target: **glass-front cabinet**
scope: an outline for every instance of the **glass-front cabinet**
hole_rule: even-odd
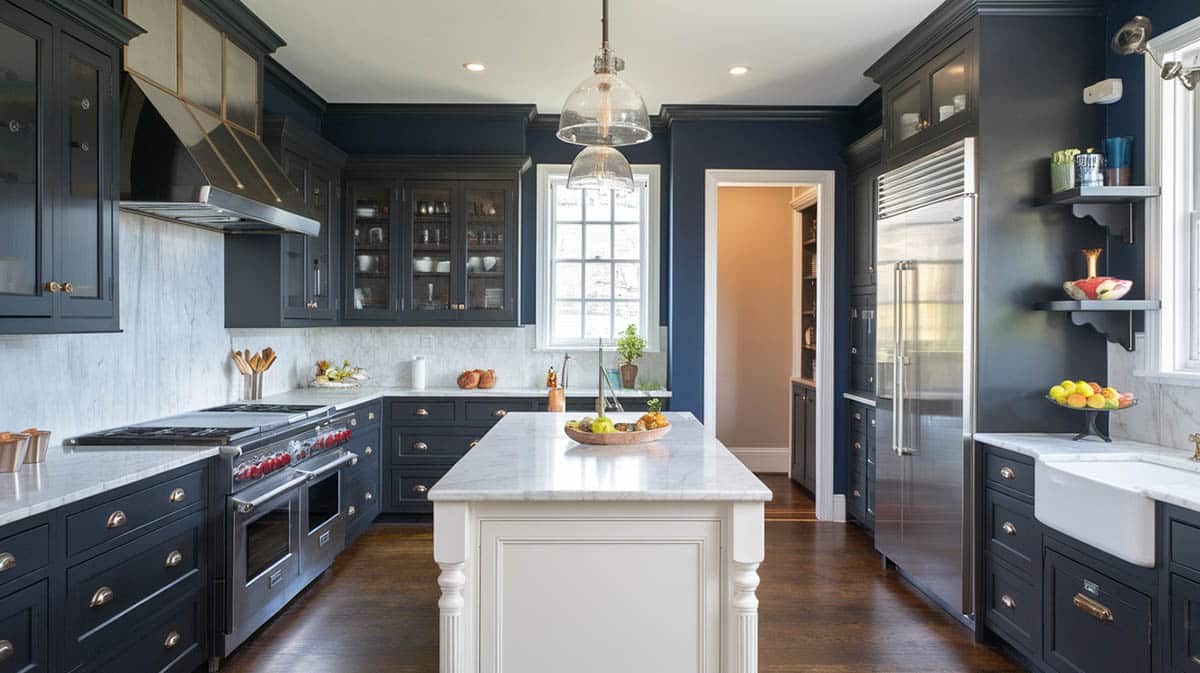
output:
[[[506,283],[509,278],[509,270],[506,266],[510,249],[515,243],[508,230],[515,215],[510,210],[511,199],[505,183],[476,182],[464,184],[464,218],[466,253],[466,268],[465,305],[462,309],[472,319],[486,319],[493,314],[501,316],[513,314]]]
[[[456,230],[453,219],[460,208],[457,182],[413,182],[406,187],[405,208],[407,208],[409,253],[406,260],[406,296],[404,307],[407,313],[420,315],[427,318],[437,316],[443,319],[453,319],[451,312],[458,310],[459,280],[454,272],[461,265],[460,255],[455,254]]]
[[[397,289],[398,278],[393,261],[397,258],[399,247],[396,242],[399,227],[394,205],[398,200],[395,186],[390,182],[348,182],[347,189],[350,225],[347,229],[348,236],[347,285],[348,293],[345,315],[349,319],[377,319],[382,320],[394,318],[399,308]]]
[[[948,46],[905,78],[884,87],[885,141],[893,153],[905,150],[966,125],[974,119],[975,101],[975,35],[969,32],[955,40]]]

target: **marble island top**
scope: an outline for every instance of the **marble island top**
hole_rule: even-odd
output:
[[[1094,438],[1077,441],[1072,440],[1073,435],[1042,434],[976,433],[974,440],[1028,456],[1045,463],[1071,461],[1137,461],[1169,467],[1179,471],[1177,478],[1149,484],[1140,480],[1132,474],[1119,485],[1127,490],[1139,492],[1152,499],[1200,512],[1200,464],[1192,460],[1193,452],[1128,440],[1114,439],[1110,444]]]
[[[437,501],[770,501],[772,492],[689,413],[666,413],[673,429],[658,442],[626,446],[585,446],[570,440],[561,429],[566,420],[581,418],[581,413],[509,413],[429,491],[428,498]],[[616,413],[610,415],[616,422],[631,422],[639,416],[635,413]]]

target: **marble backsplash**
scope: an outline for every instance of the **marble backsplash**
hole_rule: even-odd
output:
[[[1200,387],[1160,383],[1134,374],[1142,365],[1145,349],[1141,347],[1142,335],[1138,335],[1138,348],[1131,354],[1118,345],[1109,344],[1108,359],[1109,384],[1123,391],[1133,392],[1139,401],[1138,406],[1110,415],[1110,432],[1112,436],[1182,449],[1190,450],[1194,448],[1187,435],[1200,431]]]
[[[495,369],[502,386],[540,386],[548,366],[561,367],[563,353],[536,351],[534,327],[498,328],[349,327],[294,329],[224,329],[223,234],[122,212],[120,243],[121,332],[112,334],[0,335],[0,361],[8,367],[7,385],[0,395],[0,431],[36,426],[54,431],[56,439],[236,400],[241,394],[241,378],[227,356],[232,348],[257,350],[270,345],[280,357],[264,379],[264,395],[301,387],[311,379],[316,359],[348,360],[369,370],[375,384],[407,387],[412,355],[426,356],[428,386],[452,386],[463,368]],[[666,352],[650,353],[640,362],[640,380],[666,384]],[[570,371],[577,385],[594,385],[595,353],[574,353]]]

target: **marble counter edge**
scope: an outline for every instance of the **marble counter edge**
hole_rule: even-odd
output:
[[[435,494],[431,491],[429,497],[431,502],[467,502],[471,503],[492,502],[705,502],[769,502],[773,497],[769,490],[765,493],[757,491],[714,491],[692,492],[666,491],[613,491],[609,492],[545,490],[480,493],[476,491],[443,490]]]

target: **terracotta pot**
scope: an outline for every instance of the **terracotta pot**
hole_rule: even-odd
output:
[[[621,384],[624,389],[635,389],[638,370],[637,365],[631,364],[622,364],[620,368]]]

